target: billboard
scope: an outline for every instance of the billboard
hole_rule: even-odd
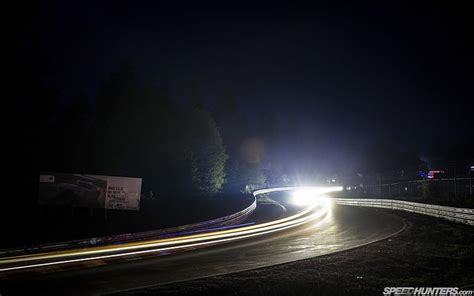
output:
[[[62,205],[70,205],[80,207],[131,210],[139,210],[142,179],[140,178],[80,174],[51,173],[40,174],[39,183],[39,204]]]

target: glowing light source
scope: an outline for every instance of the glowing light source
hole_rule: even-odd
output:
[[[440,170],[432,170],[428,172],[427,177],[429,179],[433,179],[435,178],[437,174],[444,174],[444,171]]]
[[[331,201],[329,197],[324,194],[326,193],[333,192],[342,190],[342,187],[314,187],[297,190],[293,193],[292,198],[292,202],[297,205],[318,205],[326,207],[330,205]]]
[[[295,192],[294,191],[292,202],[297,205],[307,205],[312,204],[315,200],[317,196],[317,195],[314,191],[310,190],[299,190]]]

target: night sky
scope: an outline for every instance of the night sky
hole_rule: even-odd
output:
[[[131,63],[140,75],[170,86],[177,101],[185,99],[190,84],[199,82],[208,104],[228,89],[238,98],[240,107],[256,119],[262,110],[269,110],[278,114],[283,125],[296,126],[303,137],[316,135],[326,139],[327,146],[336,149],[340,143],[359,145],[377,140],[415,149],[420,155],[437,153],[439,146],[445,147],[472,142],[472,109],[469,103],[473,96],[474,59],[473,54],[473,21],[466,6],[448,7],[430,2],[406,5],[384,1],[377,5],[360,3],[304,6],[275,3],[241,7],[236,3],[219,4],[195,2],[191,5],[183,3],[172,5],[170,1],[117,3],[98,1],[44,1],[35,15],[30,30],[39,37],[38,49],[46,64],[41,80],[49,87],[59,90],[66,98],[84,90],[92,100],[101,82],[123,62]]]

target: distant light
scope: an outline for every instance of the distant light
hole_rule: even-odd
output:
[[[433,179],[436,175],[437,174],[444,174],[444,171],[440,170],[430,170],[427,175],[428,180],[429,179]]]
[[[347,188],[346,186],[346,190],[349,190],[350,192],[351,188],[349,185]]]
[[[313,191],[301,190],[294,193],[292,202],[296,205],[303,206],[307,206],[311,205],[320,206],[325,208],[329,208],[332,206],[332,202],[330,198],[327,196],[323,194],[319,194]]]
[[[310,190],[299,190],[295,192],[294,191],[292,201],[294,204],[302,206],[303,205],[308,205],[314,202],[315,197],[316,199],[317,194],[314,192]]]
[[[473,171],[474,171],[474,165],[472,165],[471,167],[470,165],[470,170]]]
[[[326,205],[330,199],[329,197],[325,196],[325,193],[340,191],[342,190],[342,187],[338,186],[336,187],[319,187],[307,188],[295,191],[292,195],[292,202],[297,205],[303,206],[304,205],[321,205],[326,206]]]
[[[335,183],[337,181],[334,179],[332,179],[331,182]],[[472,166],[471,169],[473,168]]]
[[[409,188],[405,187],[405,191],[408,191],[408,189]]]

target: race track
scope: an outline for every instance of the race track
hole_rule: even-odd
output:
[[[0,294],[5,295],[21,295],[35,293],[53,295],[85,295],[111,293],[136,289],[161,284],[187,280],[252,269],[319,256],[356,247],[385,238],[405,228],[403,221],[396,217],[377,210],[334,205],[328,212],[310,222],[298,227],[253,238],[191,250],[163,256],[151,256],[143,259],[104,265],[82,269],[43,274],[36,274],[20,278],[0,281]],[[289,213],[299,210],[288,202],[288,194],[276,193],[269,196],[287,206]],[[259,205],[250,219],[256,221],[268,215],[270,205]]]

